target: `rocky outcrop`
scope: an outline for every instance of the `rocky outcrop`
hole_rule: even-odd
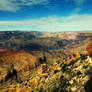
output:
[[[30,74],[31,71],[39,66],[42,62],[40,62],[39,58],[24,50],[19,51],[17,52],[10,50],[1,50],[0,53],[0,79],[1,83],[6,81],[7,80],[11,79],[12,77],[17,76],[18,79],[20,80],[24,80],[28,78]],[[27,75],[22,73],[27,72],[28,72]],[[14,69],[11,68],[12,64],[14,67]]]
[[[7,91],[8,92],[12,91],[13,92],[18,92],[16,91],[21,92],[21,91],[24,92],[91,92],[92,88],[91,90],[92,82],[91,84],[92,78],[92,57],[91,57],[87,55],[82,55],[76,54],[78,55],[74,55],[70,58],[73,58],[73,60],[71,60],[71,63],[65,64],[63,63],[66,61],[62,60],[58,61],[54,63],[51,65],[45,64],[45,63],[40,65],[39,67],[35,69],[33,74],[31,74],[31,76],[25,81],[21,83],[14,84],[8,85],[8,88],[2,90],[1,92],[3,91],[3,92]]]

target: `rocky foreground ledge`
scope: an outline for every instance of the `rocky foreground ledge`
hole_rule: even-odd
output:
[[[16,77],[15,75],[6,81],[1,83],[0,84],[0,92],[91,92],[92,88],[92,57],[88,55],[80,55],[78,52],[76,55],[68,56],[69,57],[62,59],[64,60],[59,60],[55,62],[52,64],[48,64],[44,63],[39,65],[38,67],[33,70],[32,71],[29,78],[24,81],[16,81]],[[23,72],[24,75],[26,75],[30,70],[26,72]]]

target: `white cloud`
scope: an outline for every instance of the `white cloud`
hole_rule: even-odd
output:
[[[29,5],[30,6],[40,4],[44,4],[42,5],[48,4],[49,1],[47,0],[21,0],[21,4],[24,5]]]
[[[15,11],[19,9],[19,7],[15,4],[14,6],[14,2],[13,4],[12,0],[0,0],[0,10],[7,11]]]
[[[80,13],[81,9],[79,6],[75,8],[72,12],[72,14],[78,14],[79,11]]]
[[[47,5],[49,2],[49,0],[0,0],[0,10],[5,11],[10,11],[14,12],[21,9],[21,7],[25,5],[26,6],[30,6],[42,4],[40,5]]]
[[[44,31],[52,32],[61,31],[79,31],[92,30],[92,20],[91,22],[92,18],[92,15],[72,15],[67,17],[63,17],[55,16],[45,17],[38,19],[23,20],[19,21],[0,21],[0,30],[12,30],[10,31],[15,30],[25,30],[29,31],[29,30]]]
[[[72,0],[78,5],[82,5],[86,0]]]
[[[75,2],[75,4],[79,7],[87,0],[58,0],[60,1],[56,0],[57,1],[53,0],[0,0],[0,10],[3,11],[8,11],[15,12],[21,9],[23,5],[24,6],[27,6],[40,5],[38,4],[42,5],[47,6],[45,7],[54,6],[52,5],[53,3],[55,8],[55,6],[56,6],[58,5],[54,3],[57,2],[61,4],[62,3],[67,3],[71,1]],[[79,10],[74,9],[77,11]]]
[[[51,7],[55,8],[55,6],[58,6],[57,2],[61,4],[62,6],[63,3],[67,3],[71,1],[75,2],[75,3],[77,6],[74,10],[73,12],[76,13],[80,11],[81,10],[80,6],[81,8],[81,4],[82,6],[84,2],[88,0],[55,0],[57,1],[53,0],[0,0],[0,10],[3,11],[8,11],[15,12],[19,10],[24,6],[30,6],[30,7],[34,5],[44,5],[46,7],[53,8]]]
[[[71,0],[75,2],[76,6],[76,7],[73,11],[73,12],[71,13],[76,14],[80,11],[81,11],[81,9],[82,5],[88,0]]]

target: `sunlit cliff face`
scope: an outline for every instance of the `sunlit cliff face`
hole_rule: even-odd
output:
[[[88,53],[88,54],[92,54],[92,38],[89,42],[89,43],[86,49],[87,49]]]
[[[9,65],[14,64],[15,69],[19,71],[22,70],[23,72],[23,68],[25,71],[27,66],[28,69],[28,66],[31,70],[31,68],[35,68],[37,66],[35,65],[39,63],[39,59],[36,57],[30,54],[30,53],[23,50],[16,52],[9,50],[5,50],[0,52],[1,56],[0,54],[0,60],[1,62],[0,63],[4,65],[4,64]],[[5,53],[5,54],[4,55],[4,53]]]

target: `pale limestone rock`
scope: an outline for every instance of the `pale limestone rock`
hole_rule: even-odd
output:
[[[71,91],[73,92],[77,92],[77,87],[75,86],[71,88]]]

